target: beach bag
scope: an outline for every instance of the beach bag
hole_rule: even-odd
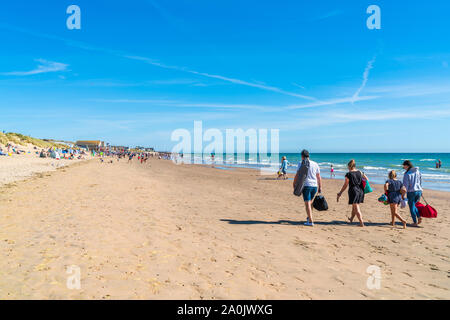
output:
[[[428,204],[424,197],[422,195],[422,198],[424,201],[426,205],[423,204],[419,202],[416,203],[416,206],[419,211],[419,213],[420,217],[427,218],[437,218],[437,210]]]
[[[370,185],[368,181],[366,181],[366,184],[364,188],[364,193],[367,194],[373,192],[373,190]]]
[[[408,203],[407,199],[402,199],[404,200],[401,200],[400,208],[402,209],[406,208],[406,207]]]
[[[315,198],[312,205],[314,206],[312,207],[318,211],[324,211],[328,210],[328,205],[326,200],[324,196],[320,194],[318,194]]]
[[[384,204],[385,205],[389,205],[388,196],[385,194],[383,194],[379,199],[378,197],[378,201]]]
[[[367,180],[363,178],[362,181],[362,185],[364,192],[364,194],[367,194],[373,192],[373,190],[370,185],[368,181]]]
[[[310,165],[309,160],[305,159],[306,160],[303,160],[300,168],[297,173],[298,177],[297,178],[297,182],[294,186],[294,195],[299,196],[301,196],[303,191],[304,185],[309,169]]]

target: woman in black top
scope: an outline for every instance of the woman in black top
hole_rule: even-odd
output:
[[[349,188],[348,192],[349,196],[349,202],[352,206],[351,218],[349,218],[350,223],[352,223],[355,216],[358,218],[361,227],[364,227],[364,225],[360,208],[360,204],[364,202],[364,196],[363,179],[368,181],[368,178],[360,171],[356,169],[356,164],[354,160],[351,160],[348,164],[349,171],[345,177],[345,182],[341,190],[337,195],[337,202],[348,186]]]
[[[390,204],[391,214],[392,219],[391,221],[391,225],[394,226],[396,217],[402,222],[404,230],[406,227],[406,221],[398,213],[398,206],[401,202],[403,198],[401,191],[403,187],[403,182],[396,180],[397,175],[395,171],[393,170],[389,172],[389,180],[387,180],[384,186],[384,189],[387,195],[389,204]]]

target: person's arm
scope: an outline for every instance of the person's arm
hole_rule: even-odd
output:
[[[420,187],[422,187],[422,175],[420,171],[418,173],[419,175]]]
[[[402,200],[404,200],[406,195],[406,189],[403,184],[403,182],[400,189],[400,195],[401,193]]]
[[[320,173],[317,173],[316,175],[318,183],[318,193],[321,193],[322,191],[322,181]]]
[[[363,178],[367,181],[369,181],[368,177],[366,176],[364,172],[362,172],[362,174]]]
[[[342,186],[341,190],[337,195],[337,202],[339,202],[339,198],[343,195],[342,194],[347,188],[349,184],[349,180],[346,176],[345,181],[343,187]]]
[[[403,187],[405,191],[405,194],[409,188],[409,181],[406,173],[405,172],[403,179]]]
[[[385,183],[384,188],[385,193],[387,193],[388,192],[389,184],[390,183]]]

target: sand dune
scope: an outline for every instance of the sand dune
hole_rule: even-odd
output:
[[[123,161],[110,164],[93,161],[81,163],[4,187],[0,189],[0,299],[412,299],[450,299],[450,227],[449,210],[450,198],[446,192],[427,191],[428,200],[439,210],[439,219],[425,220],[423,229],[388,226],[390,216],[387,208],[377,202],[382,187],[375,186],[376,191],[368,196],[362,212],[369,227],[363,228],[345,223],[349,211],[345,197],[339,204],[334,201],[342,181],[325,181],[324,190],[331,209],[323,214],[315,212],[316,224],[314,228],[302,226],[305,216],[302,201],[292,195],[291,181],[267,180],[256,171],[244,169],[221,170],[205,166],[175,165],[171,161],[152,160],[145,165]],[[371,264],[381,267],[381,289],[369,290],[366,284],[369,275],[366,270]],[[81,286],[80,290],[67,288],[67,266],[77,265],[81,271]],[[412,221],[407,211],[402,209],[402,215]]]

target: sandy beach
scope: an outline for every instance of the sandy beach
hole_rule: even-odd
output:
[[[0,156],[0,186],[29,178],[37,174],[43,174],[47,172],[56,170],[74,163],[85,160],[73,159],[71,160],[62,158],[58,160],[49,157],[45,158],[39,158],[35,153],[43,148],[36,148],[30,144],[24,146],[16,146],[16,148],[23,151],[23,154],[13,154],[10,156]],[[7,148],[4,144],[0,144],[0,149],[7,151]],[[87,155],[82,158],[90,159],[90,155]]]
[[[316,225],[312,228],[302,225],[306,217],[302,200],[292,195],[292,180],[280,181],[250,169],[222,170],[202,165],[175,165],[171,161],[150,160],[144,165],[135,160],[130,164],[123,160],[109,164],[94,160],[78,163],[0,187],[0,299],[450,299],[450,198],[447,192],[425,191],[426,198],[439,212],[438,219],[424,219],[423,228],[391,227],[389,209],[376,201],[382,192],[381,186],[374,186],[375,192],[368,195],[362,208],[367,227],[362,228],[346,223],[349,210],[346,193],[338,204],[335,199],[343,181],[324,180],[324,193],[331,208],[326,212],[314,212]],[[381,289],[369,289],[366,284],[369,275],[366,271],[371,264],[381,268]],[[68,266],[78,266],[81,272],[81,289],[67,289]],[[404,209],[400,213],[411,223],[409,212]]]

